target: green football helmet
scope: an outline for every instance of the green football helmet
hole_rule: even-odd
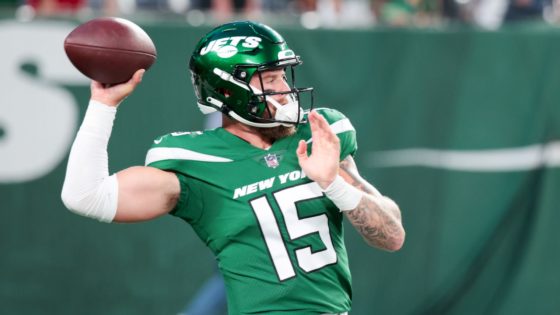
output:
[[[204,36],[196,46],[189,63],[192,76],[192,82],[196,95],[199,108],[204,114],[219,111],[238,121],[251,126],[260,127],[268,127],[297,125],[303,121],[303,111],[300,106],[300,93],[309,92],[309,109],[313,108],[313,88],[296,88],[294,67],[302,63],[299,57],[289,48],[281,35],[271,28],[263,24],[249,21],[242,21],[222,25],[214,29]],[[264,89],[261,75],[264,71],[282,69],[286,71],[285,80],[289,87],[289,91],[268,91]],[[284,94],[289,103],[281,105],[270,96]],[[259,75],[260,86],[251,86],[249,83],[254,75]],[[277,108],[273,118],[268,103]]]

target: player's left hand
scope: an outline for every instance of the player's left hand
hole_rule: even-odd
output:
[[[299,163],[304,173],[312,180],[318,183],[321,188],[325,189],[332,183],[338,174],[340,154],[340,141],[331,129],[327,121],[319,114],[315,111],[311,111],[308,116],[312,134],[312,140],[311,153],[308,157],[307,150],[307,144],[305,140],[300,140],[296,153],[298,157]]]

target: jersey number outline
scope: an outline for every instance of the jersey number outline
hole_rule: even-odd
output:
[[[308,273],[337,262],[337,256],[331,238],[328,223],[328,219],[326,213],[304,218],[299,218],[296,205],[299,202],[322,197],[323,193],[315,182],[298,185],[273,193],[275,199],[284,218],[287,231],[291,241],[313,233],[318,233],[326,248],[316,252],[312,251],[311,246],[296,249],[295,254],[299,267]],[[266,195],[249,201],[255,214],[279,280],[283,281],[295,277],[296,273],[280,231],[279,223],[274,214]]]

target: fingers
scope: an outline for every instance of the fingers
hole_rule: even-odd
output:
[[[314,110],[308,115],[308,119],[310,123],[310,127],[312,134],[313,143],[321,141],[334,142],[338,141],[337,137],[332,130],[329,124],[323,116],[318,113]]]
[[[314,110],[310,112],[309,116],[309,120],[311,124],[311,128],[313,132],[313,130],[321,131],[325,131],[329,132],[330,131],[330,127],[328,123],[323,116],[318,113]]]
[[[122,84],[110,85],[104,84],[94,80],[91,81],[91,88],[94,89],[110,89],[114,90],[119,89],[119,86],[127,86],[129,90],[131,87],[132,89],[142,81],[143,76],[145,72],[145,69],[138,69],[128,81]]]
[[[127,82],[123,84],[122,93],[125,97],[132,93],[133,91],[136,87],[142,80],[145,70],[143,69],[138,69],[133,75],[131,79]]]
[[[91,86],[92,90],[94,88],[99,89],[103,88],[103,86],[100,82],[93,80],[91,82]]]
[[[307,153],[307,144],[305,140],[300,140],[298,144],[298,146],[296,150],[296,154],[298,159],[298,163],[302,169],[303,171],[309,164],[310,158]]]
[[[141,82],[144,74],[145,73],[145,69],[140,69],[136,71],[133,76],[129,81],[129,82],[134,84],[134,86],[135,86]]]
[[[120,84],[112,85],[105,85],[99,82],[92,81],[91,85],[92,99],[96,100],[110,106],[116,106],[121,103],[124,99],[134,91],[136,87],[142,80],[145,70],[143,69],[138,69],[128,81]]]
[[[307,151],[307,144],[305,140],[300,140],[298,144],[298,146],[296,150],[296,153],[298,157],[298,159],[306,159],[308,158]]]
[[[311,151],[309,156],[307,153],[308,146],[305,140],[300,140],[296,151],[301,168],[310,179],[318,183],[322,187],[326,187],[331,182],[338,172],[340,155],[340,144],[339,140],[324,117],[315,111],[311,111],[308,115],[309,127],[311,130],[312,138]]]
[[[336,136],[332,130],[329,123],[328,123],[324,117],[316,112],[315,111],[315,115],[317,116],[317,121],[320,129],[325,132],[325,134],[329,136],[329,138],[336,138]]]
[[[129,80],[121,85],[123,87],[118,87],[119,85],[115,86],[117,90],[118,89],[122,90],[122,94],[123,93],[127,95],[131,93],[142,80],[145,70],[143,69],[138,69]]]
[[[319,135],[320,131],[317,121],[317,115],[318,115],[315,111],[311,111],[308,116],[308,120],[310,125],[312,139],[313,143],[316,143],[320,137]]]

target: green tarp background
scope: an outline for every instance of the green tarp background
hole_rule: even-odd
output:
[[[490,32],[471,30],[371,30],[365,31],[278,29],[305,62],[298,72],[298,83],[316,88],[316,105],[338,108],[350,118],[358,132],[359,149],[356,159],[363,176],[400,204],[408,237],[401,252],[387,253],[367,247],[348,224],[346,237],[354,280],[354,315],[396,314],[536,314],[560,314],[560,234],[558,230],[560,194],[560,30],[543,27],[529,27]],[[214,270],[214,260],[187,225],[171,216],[141,224],[103,224],[71,214],[63,206],[59,197],[66,162],[65,154],[45,175],[28,180],[5,179],[0,168],[0,314],[177,314]],[[145,153],[156,136],[173,131],[202,129],[203,117],[197,110],[187,70],[187,58],[197,39],[208,30],[171,23],[143,23],[158,48],[158,60],[135,93],[120,107],[109,150],[111,172],[143,163]],[[34,145],[16,149],[7,146],[15,124],[25,124],[33,133],[47,132],[58,116],[48,116],[50,103],[41,91],[30,88],[24,93],[11,93],[24,81],[68,92],[77,106],[75,130],[84,113],[89,91],[86,81],[77,76],[57,77],[48,60],[63,59],[62,41],[46,40],[43,32],[67,33],[76,23],[58,22],[19,23],[12,21],[1,21],[0,40],[23,44],[3,45],[2,56],[18,56],[21,49],[23,58],[0,58],[2,73],[10,69],[19,75],[0,76],[0,164],[26,154],[39,161],[46,151],[33,150]],[[465,163],[492,164],[485,168],[450,166],[443,152],[470,153]],[[398,159],[385,158],[389,153],[418,148],[407,156],[413,162],[397,164]],[[24,111],[33,118],[41,108],[41,119],[33,123],[12,113]],[[33,45],[60,47],[58,51],[25,48]],[[484,153],[506,152],[494,161]],[[437,153],[426,158],[419,149]]]

